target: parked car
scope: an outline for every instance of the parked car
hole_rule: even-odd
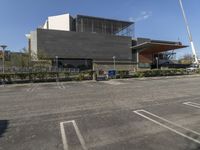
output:
[[[186,71],[191,72],[192,72],[196,71],[199,67],[198,65],[194,64],[193,63],[190,67],[186,68]]]

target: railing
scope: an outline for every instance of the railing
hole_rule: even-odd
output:
[[[64,72],[75,73],[79,73],[80,71],[80,69],[78,68],[61,68],[51,67],[47,68],[41,67],[42,68],[38,67],[6,67],[5,69],[5,73],[23,73],[38,72]],[[0,68],[0,73],[4,72],[3,71],[3,69],[1,66]]]

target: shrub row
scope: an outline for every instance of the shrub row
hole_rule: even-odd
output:
[[[188,74],[186,70],[184,69],[168,69],[166,70],[149,70],[136,72],[133,76],[134,77],[152,77],[167,76],[171,76],[180,75],[184,75]]]
[[[85,80],[92,79],[92,76],[93,72],[89,71],[87,72],[76,73],[62,72],[43,72],[19,73],[10,73],[0,74],[0,82],[3,81],[8,82],[6,83],[19,82],[25,82],[44,81],[49,81],[56,80],[58,78],[60,80],[76,80],[80,81],[81,80]]]
[[[128,70],[119,70],[121,71],[117,71],[117,77],[120,78],[126,78],[130,77],[129,72]]]
[[[117,71],[117,76],[115,77],[120,78],[132,78],[147,77],[151,77],[166,76],[184,75],[188,74],[188,72],[184,69],[168,69],[164,70],[148,70],[142,71],[132,72],[131,74],[131,72],[127,70],[123,70]],[[200,69],[199,72],[200,74]]]
[[[8,83],[19,82],[32,82],[41,81],[45,82],[46,81],[50,81],[54,80],[54,82],[57,78],[60,80],[66,81],[73,80],[77,81],[86,80],[91,80],[93,75],[96,72],[92,71],[87,71],[79,73],[59,72],[44,72],[24,73],[12,73],[0,74],[0,81],[4,81]],[[148,77],[168,76],[183,75],[185,75],[189,73],[184,69],[168,69],[166,70],[150,70],[134,72],[133,74],[130,74],[130,72],[126,70],[117,71],[117,78],[128,78],[133,77],[131,78]],[[196,73],[200,73],[200,70],[197,70]]]

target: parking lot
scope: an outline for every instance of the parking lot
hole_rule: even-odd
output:
[[[181,78],[161,79],[132,79],[116,80],[97,82],[93,81],[73,82],[45,83],[36,83],[20,85],[8,85],[0,87],[0,150],[200,150],[200,77],[189,77]]]

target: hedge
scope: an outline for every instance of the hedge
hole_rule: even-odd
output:
[[[181,75],[185,75],[189,73],[184,69],[168,69],[166,70],[149,70],[136,72],[133,76],[134,77],[153,77],[166,76],[170,76]]]
[[[88,71],[86,72],[77,73],[61,72],[40,72],[22,73],[6,73],[4,74],[0,73],[0,82],[3,81],[7,82],[5,83],[21,82],[44,81],[42,82],[56,80],[58,77],[61,80],[79,80],[77,81],[83,80],[87,80],[92,79],[93,72],[92,71]]]
[[[62,81],[69,81],[73,80],[77,81],[86,80],[91,80],[93,77],[94,71],[86,71],[78,73],[60,72],[41,72],[21,73],[6,73],[4,74],[0,73],[0,81],[5,81],[6,83],[21,82],[35,82],[39,81],[41,82],[52,81],[56,81],[57,78]],[[128,70],[123,70],[117,71],[117,78],[130,78],[151,77],[166,76],[185,75],[189,73],[184,69],[168,69],[164,70],[150,70],[134,72],[132,75]],[[200,74],[200,69],[195,71],[195,73]]]

